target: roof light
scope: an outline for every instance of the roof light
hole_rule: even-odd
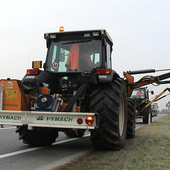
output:
[[[84,33],[84,37],[90,37],[90,33]]]
[[[100,75],[109,75],[111,73],[111,69],[107,68],[97,68],[96,71],[97,74]]]
[[[53,39],[57,38],[56,37],[56,35],[54,34],[50,34],[50,38]]]
[[[60,26],[59,31],[62,32],[64,31],[64,27],[62,26]]]
[[[89,116],[86,117],[86,121],[85,119],[87,125],[92,125],[94,121],[94,117],[89,115]]]
[[[93,36],[99,36],[99,32],[93,32],[93,34],[92,32]]]

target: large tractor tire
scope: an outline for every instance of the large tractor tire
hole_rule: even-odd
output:
[[[126,138],[127,122],[127,99],[124,81],[122,79],[118,78],[112,83],[108,83],[100,84],[92,88],[91,100],[90,105],[90,111],[93,112],[97,112],[99,115],[99,128],[96,129],[91,131],[91,139],[95,148],[101,150],[120,150],[123,146],[124,148]]]
[[[135,102],[132,98],[128,98],[128,104],[127,102],[128,108],[127,106],[128,110],[128,119],[127,128],[127,132],[126,137],[129,138],[134,138],[135,134],[135,125],[136,119],[135,106]]]
[[[72,138],[78,137],[82,137],[84,135],[85,131],[84,129],[69,129],[66,133],[65,131],[66,136]]]
[[[32,146],[48,146],[55,142],[55,140],[58,136],[58,132],[54,129],[50,128],[39,128],[31,130],[28,130],[27,126],[21,126],[23,127],[19,127],[16,132],[19,133],[19,139],[22,139],[24,144],[28,144]]]

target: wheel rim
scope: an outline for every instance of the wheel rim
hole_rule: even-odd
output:
[[[123,95],[120,100],[119,113],[119,128],[120,136],[122,136],[124,128],[124,120],[125,122],[124,118],[125,120],[124,110],[125,112],[124,107],[124,102]]]

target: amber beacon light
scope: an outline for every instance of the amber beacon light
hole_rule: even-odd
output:
[[[60,26],[59,31],[62,32],[64,31],[64,27],[62,26]]]

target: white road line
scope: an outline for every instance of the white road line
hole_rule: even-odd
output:
[[[18,151],[13,152],[0,155],[0,159],[2,159],[8,157],[14,156],[25,153],[38,150],[46,147],[34,147],[36,148],[31,148]],[[65,143],[79,139],[81,138],[70,138],[72,139],[67,139],[62,141],[56,142],[52,145],[56,145],[60,144]],[[82,137],[87,137],[91,135],[89,134],[85,135]]]
[[[41,147],[37,147],[35,148],[26,149],[19,151],[13,152],[5,154],[0,155],[0,159],[8,157],[13,156],[24,153],[33,151],[43,148]]]

